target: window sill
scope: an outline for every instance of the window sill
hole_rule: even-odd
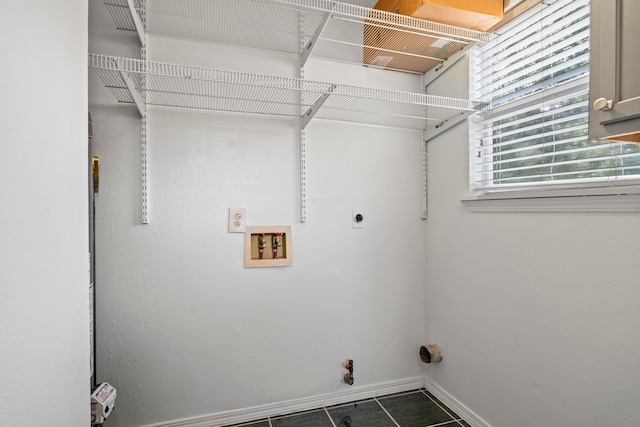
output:
[[[640,186],[590,189],[525,192],[508,192],[466,197],[461,200],[464,206],[471,212],[501,212],[505,213],[564,212],[618,213],[640,213]]]

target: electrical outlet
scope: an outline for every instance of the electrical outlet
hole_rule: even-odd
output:
[[[246,208],[229,208],[229,218],[228,231],[233,232],[244,233],[246,229]]]
[[[353,208],[352,213],[352,227],[355,228],[364,228],[364,222],[366,218],[366,216],[364,212],[364,209],[360,208]]]

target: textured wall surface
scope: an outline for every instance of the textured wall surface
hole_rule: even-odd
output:
[[[346,390],[339,380],[346,357],[355,360],[355,387],[423,376],[418,350],[424,335],[424,222],[421,218],[421,132],[323,121],[311,122],[306,131],[307,152],[308,222],[299,223],[299,140],[297,120],[152,108],[148,117],[150,201],[150,225],[140,225],[140,122],[134,106],[117,105],[95,76],[90,75],[90,107],[94,118],[96,148],[101,160],[101,190],[97,204],[98,274],[98,377],[117,385],[119,399],[112,427],[130,427]],[[298,63],[290,56],[152,37],[148,53],[155,60],[295,77]],[[246,207],[248,225],[292,225],[293,266],[284,268],[244,269],[243,235],[227,232],[228,207]],[[311,60],[305,77],[420,91],[419,77]],[[91,51],[130,56],[136,35],[119,36],[101,4],[91,12]],[[366,208],[366,228],[351,228],[352,208]]]
[[[87,33],[87,2],[76,0],[58,1],[3,2],[0,47],[3,57],[0,73],[3,97],[0,109],[0,426],[55,425],[73,427],[87,426],[89,421],[89,308],[87,165],[87,80],[86,57]]]
[[[429,209],[427,249],[426,332],[429,339],[438,342],[443,349],[444,361],[427,369],[428,379],[494,427],[521,426],[636,426],[640,417],[638,402],[640,398],[640,335],[636,332],[640,321],[640,263],[640,228],[637,214],[613,213],[471,213],[459,202],[468,189],[468,126],[459,126],[429,144]],[[433,87],[434,94],[465,95],[465,88],[459,84],[467,77],[467,65],[462,61]],[[459,93],[451,93],[457,86]]]

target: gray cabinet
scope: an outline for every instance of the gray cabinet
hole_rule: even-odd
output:
[[[591,0],[591,54],[589,134],[591,138],[598,139],[621,135],[627,135],[616,139],[640,141],[640,24],[640,0]]]

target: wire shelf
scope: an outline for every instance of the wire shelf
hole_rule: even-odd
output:
[[[89,54],[89,68],[94,69],[119,102],[134,103],[137,96],[144,99],[146,105],[248,113],[301,118],[308,115],[318,118],[418,129],[426,129],[432,121],[442,122],[443,110],[450,116],[455,116],[461,111],[477,111],[485,107],[483,102],[400,91],[344,85],[299,79],[229,71],[94,54]],[[425,117],[425,107],[435,114],[433,118]],[[143,90],[142,79],[144,75],[147,79]],[[127,85],[126,79],[131,79],[134,85]],[[137,93],[131,93],[130,86]]]
[[[424,73],[471,43],[488,41],[489,37],[487,33],[424,20],[360,6],[327,0],[148,0],[144,3],[140,0],[134,0],[134,6],[147,32],[174,37],[245,46],[304,55],[306,50],[315,56],[349,62],[362,63],[375,67],[388,68],[417,73]],[[103,0],[118,28],[132,31],[136,28],[126,0]]]

